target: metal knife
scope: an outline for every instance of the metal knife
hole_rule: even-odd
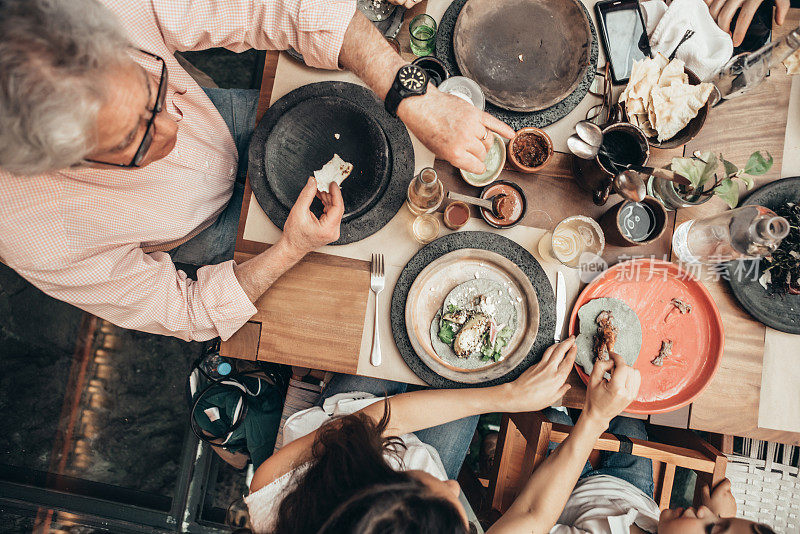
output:
[[[558,270],[555,296],[556,304],[556,315],[554,341],[557,343],[561,341],[563,328],[566,316],[566,291],[564,275],[561,271]]]

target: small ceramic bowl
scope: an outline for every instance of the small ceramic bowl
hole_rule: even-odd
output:
[[[503,169],[506,161],[506,152],[504,140],[500,135],[494,132],[489,132],[494,138],[495,147],[492,147],[497,149],[497,167],[490,172],[488,168],[484,174],[479,176],[472,173],[467,172],[462,169],[459,170],[463,179],[469,184],[476,187],[483,187],[497,180]],[[489,159],[490,155],[487,155],[487,160]]]
[[[653,217],[653,227],[645,239],[634,240],[629,237],[630,230],[633,226],[629,226],[627,230],[623,227],[626,217],[631,217],[633,212],[626,210],[627,206],[638,203],[628,200],[624,200],[611,208],[600,218],[600,225],[605,234],[607,243],[623,247],[630,247],[650,244],[661,237],[665,231],[668,217],[665,208],[655,197],[647,196],[640,204],[647,206]],[[640,220],[637,215],[636,221]]]
[[[513,182],[506,180],[500,180],[488,185],[481,190],[480,198],[485,199],[493,197],[496,193],[492,191],[500,186],[505,186],[513,189],[519,194],[521,202],[521,208],[519,216],[513,222],[509,223],[501,224],[501,221],[494,217],[490,211],[479,206],[478,210],[484,221],[490,226],[499,229],[506,229],[517,225],[525,216],[527,209],[527,198],[525,193],[519,185]]]
[[[551,160],[554,152],[553,142],[547,133],[538,128],[532,127],[526,127],[517,131],[515,135],[508,144],[507,151],[508,160],[517,171],[524,173],[533,173],[538,171],[545,167]],[[525,135],[537,135],[545,140],[548,148],[548,154],[546,160],[540,165],[535,167],[531,167],[524,165],[518,160],[514,154],[514,144],[520,137]]]
[[[413,61],[412,64],[418,66],[427,72],[430,80],[435,86],[439,87],[441,83],[449,77],[449,73],[446,67],[442,61],[433,56],[422,56]]]

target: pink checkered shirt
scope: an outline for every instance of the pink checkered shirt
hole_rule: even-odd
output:
[[[164,57],[170,70],[166,111],[179,122],[176,148],[165,158],[137,170],[72,170],[32,177],[18,177],[0,170],[0,259],[46,293],[125,328],[175,336],[187,340],[227,339],[256,312],[233,274],[234,261],[200,268],[195,282],[187,277],[164,252],[146,253],[140,248],[177,241],[215,218],[231,197],[238,159],[234,141],[224,121],[198,84],[179,66],[172,52],[224,47],[233,50],[297,48],[311,65],[335,70],[344,35],[355,10],[355,0],[103,0],[120,17],[133,45]]]

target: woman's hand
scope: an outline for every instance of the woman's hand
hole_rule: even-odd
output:
[[[757,10],[761,4],[763,0],[705,0],[711,14],[721,29],[726,32],[731,33],[731,23],[737,11],[740,10],[735,27],[732,33],[733,45],[738,47],[743,41],[747,31]],[[779,25],[783,24],[790,5],[790,0],[775,0],[775,22]]]
[[[727,478],[722,481],[710,492],[709,486],[704,486],[701,491],[701,504],[704,505],[721,517],[736,517],[737,507],[734,497],[731,492],[731,481]]]
[[[553,345],[546,350],[540,362],[529,368],[518,378],[514,381],[499,387],[501,411],[513,413],[518,412],[537,411],[552,405],[563,397],[570,387],[565,382],[574,364],[576,352],[574,335],[560,343]]]
[[[624,360],[619,354],[611,352],[611,360],[596,360],[590,378],[587,391],[584,414],[589,418],[599,422],[606,428],[612,419],[622,412],[636,399],[641,382],[641,376],[639,371],[627,365]],[[604,378],[606,371],[612,374],[610,381]]]

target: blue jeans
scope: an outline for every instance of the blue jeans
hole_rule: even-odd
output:
[[[238,154],[237,178],[231,198],[226,207],[213,224],[188,241],[169,251],[174,262],[198,266],[216,264],[232,259],[234,250],[242,203],[245,177],[247,172],[249,143],[254,129],[259,90],[203,88],[206,93],[225,121],[234,139]]]
[[[414,433],[420,440],[436,449],[444,466],[448,478],[456,479],[463,463],[478,422],[479,416],[472,416],[418,431]],[[327,398],[339,393],[352,392],[366,392],[380,397],[393,395],[405,392],[409,388],[408,384],[372,378],[341,374],[336,374],[326,386],[319,401],[320,407]]]
[[[652,462],[648,459],[617,452],[601,451],[599,467],[595,470],[587,460],[580,477],[582,478],[599,475],[607,475],[616,477],[626,481],[637,487],[649,496],[653,495],[654,489]],[[611,420],[608,432],[633,438],[645,440],[648,438],[644,422],[638,419],[619,416]],[[543,412],[551,422],[570,426],[574,424],[569,415],[559,410],[548,408]],[[550,447],[551,451],[556,448],[556,444],[551,442]]]

